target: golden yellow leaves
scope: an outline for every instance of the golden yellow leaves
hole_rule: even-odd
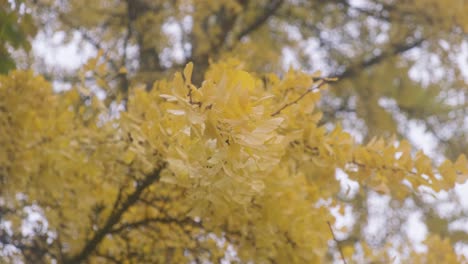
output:
[[[136,157],[136,153],[130,150],[129,150],[123,155],[122,159],[126,164],[130,164],[135,158]]]
[[[47,211],[51,225],[59,225],[66,221],[73,222],[77,210],[88,211],[96,207],[96,200],[109,205],[120,189],[124,195],[135,188],[137,182],[165,161],[169,167],[161,173],[159,185],[149,186],[144,198],[153,199],[152,207],[135,206],[124,215],[125,221],[138,221],[143,215],[157,221],[161,216],[177,217],[189,215],[202,218],[204,227],[217,234],[233,231],[238,240],[238,255],[250,260],[265,261],[271,258],[282,262],[293,261],[300,263],[318,261],[328,246],[329,232],[323,232],[330,217],[328,209],[315,207],[319,199],[333,198],[341,187],[335,179],[335,169],[341,169],[362,186],[398,199],[403,199],[423,185],[437,190],[451,188],[455,182],[464,182],[468,176],[467,160],[463,155],[454,163],[447,161],[435,169],[428,157],[421,152],[413,154],[409,143],[373,139],[366,145],[356,144],[350,135],[337,125],[331,132],[319,126],[320,114],[315,109],[324,79],[291,71],[282,79],[270,75],[265,83],[249,73],[228,65],[213,65],[199,90],[190,82],[194,65],[189,63],[182,74],[176,74],[173,80],[157,82],[150,92],[134,87],[129,97],[126,111],[120,113],[118,117],[96,124],[102,108],[92,104],[83,111],[78,91],[55,95],[44,81],[27,73],[14,73],[8,77],[0,77],[0,168],[9,166],[12,170],[7,179],[12,191],[22,190],[44,205],[60,201],[60,211]],[[157,223],[159,235],[170,242],[151,245],[162,250],[169,245],[183,253],[184,246],[196,248],[195,228],[181,227]],[[82,237],[90,221],[83,221],[70,229],[64,239],[70,242],[78,232]],[[120,241],[107,241],[105,247],[118,248]],[[93,119],[84,118],[85,110],[91,111]],[[212,245],[212,241],[205,243],[214,250],[225,250]],[[101,214],[105,216],[111,210],[109,206]],[[26,186],[41,186],[39,190]],[[137,241],[138,234],[131,237]],[[45,190],[51,194],[44,196]],[[79,201],[77,206],[70,206]]]
[[[463,154],[455,161],[457,162],[453,163],[449,160],[445,160],[438,168],[439,173],[443,176],[445,180],[449,182],[464,183],[468,178],[468,163],[466,158]]]
[[[290,142],[304,136],[313,139],[327,155],[322,160],[330,159],[347,160],[343,151],[349,151],[352,142],[347,134],[338,129],[327,138],[323,129],[317,128],[318,116],[310,114],[319,98],[318,94],[311,93],[296,99],[313,87],[312,76],[291,72],[284,81],[279,80],[266,90],[262,83],[247,72],[224,66],[212,69],[199,90],[191,84],[192,65],[188,64],[183,75],[177,74],[172,82],[156,84],[157,88],[149,94],[159,104],[150,104],[142,91],[136,91],[129,102],[129,112],[141,124],[156,122],[167,125],[159,127],[153,125],[147,132],[160,135],[151,137],[149,145],[165,145],[163,155],[170,168],[162,174],[162,181],[184,187],[191,201],[191,215],[204,218],[204,224],[217,226],[228,219],[231,226],[244,229],[248,222],[255,222],[255,229],[245,229],[246,237],[251,233],[261,234],[254,245],[261,252],[256,259],[264,259],[267,255],[286,260],[296,253],[297,261],[315,259],[313,248],[326,248],[326,239],[318,238],[314,230],[307,228],[325,223],[317,215],[319,211],[311,209],[311,204],[318,199],[317,191],[323,182],[307,182],[304,172],[290,174],[289,166],[294,162],[287,156]],[[276,237],[278,230],[287,233],[278,245],[271,246],[270,241]],[[295,102],[276,115],[272,116],[279,106],[295,100]],[[332,183],[330,174],[324,174],[324,182]],[[246,254],[250,249],[242,247],[238,254]],[[153,115],[157,120],[148,120],[148,115]],[[312,243],[309,237],[317,237]],[[319,137],[327,139],[320,143]],[[325,210],[318,215],[327,215]],[[295,227],[292,231],[291,218]],[[333,141],[341,139],[341,144]],[[252,243],[245,240],[244,245]],[[332,148],[341,148],[342,152]]]
[[[455,182],[454,178],[446,177],[450,174],[448,168],[453,168],[448,164],[444,165],[438,169],[444,177],[436,177],[437,171],[430,158],[420,151],[413,155],[412,150],[408,142],[402,141],[396,146],[394,142],[385,143],[382,139],[374,139],[365,146],[357,146],[353,152],[352,156],[352,160],[348,165],[347,172],[357,178],[364,185],[372,188],[379,193],[392,194],[392,196],[401,199],[405,198],[409,192],[417,190],[419,186],[424,185],[432,188],[437,191],[453,187]],[[405,181],[411,185],[405,187]]]
[[[330,133],[317,126],[321,115],[313,110],[319,98],[319,87],[329,80],[292,71],[287,74],[283,80],[270,76],[266,87],[252,75],[228,64],[214,65],[208,72],[205,81],[198,90],[190,81],[194,65],[190,64],[184,69],[183,75],[177,74],[172,82],[163,82],[155,86],[159,89],[150,93],[160,102],[156,108],[158,121],[169,126],[147,131],[154,133],[158,130],[167,137],[166,144],[170,146],[165,151],[173,174],[167,174],[163,179],[168,182],[178,183],[189,189],[194,198],[206,197],[203,207],[207,208],[213,204],[234,202],[246,205],[252,198],[265,192],[264,178],[284,161],[294,174],[306,169],[303,174],[310,181],[329,182],[336,168],[342,168],[353,178],[378,192],[390,194],[402,198],[421,185],[432,186],[437,190],[453,186],[454,177],[437,178],[431,160],[421,152],[413,156],[408,142],[400,142],[397,148],[394,142],[386,143],[382,140],[374,139],[365,146],[356,145],[349,134],[343,131],[339,126]],[[134,99],[141,97],[143,104],[150,108],[155,107],[145,97],[145,92],[136,92]],[[443,175],[454,176],[449,163],[439,168]],[[152,112],[141,108],[142,113],[148,114]],[[128,102],[138,108],[139,103]],[[164,145],[154,140],[153,145]],[[405,181],[410,183],[411,189],[407,187]],[[326,187],[331,191],[335,189]]]
[[[119,137],[119,131],[110,121],[97,124],[97,118],[100,114],[99,109],[92,104],[83,106],[78,92],[74,90],[68,92],[54,93],[50,85],[43,78],[34,76],[29,72],[13,72],[8,76],[0,76],[0,146],[0,170],[8,170],[6,178],[2,184],[2,195],[7,201],[14,198],[17,193],[22,193],[27,196],[30,202],[36,203],[43,208],[48,224],[58,231],[64,229],[61,233],[61,240],[71,244],[72,240],[83,241],[90,219],[79,216],[83,212],[89,212],[97,202],[110,202],[115,196],[118,190],[117,185],[123,181],[129,169],[122,163],[117,162],[126,149]],[[90,111],[93,118],[84,118],[85,111]],[[79,242],[75,242],[73,246],[79,246]]]
[[[466,257],[461,254],[460,256],[456,253],[453,246],[448,238],[442,238],[434,234],[429,236],[424,242],[426,248],[425,252],[419,253],[412,252],[412,258],[411,260],[415,263],[426,263],[430,264],[447,263],[466,263],[467,260]]]

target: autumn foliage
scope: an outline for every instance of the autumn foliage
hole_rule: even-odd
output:
[[[185,262],[191,260],[209,260],[216,262],[225,257],[227,248],[236,251],[235,258],[242,261],[311,263],[324,261],[332,235],[327,229],[327,223],[335,219],[320,200],[333,199],[340,190],[340,184],[335,177],[335,171],[340,168],[364,188],[387,194],[401,200],[425,186],[438,190],[451,188],[457,182],[464,182],[468,174],[467,160],[462,155],[455,164],[447,162],[436,168],[422,152],[412,154],[408,143],[375,139],[364,145],[356,144],[350,135],[337,126],[331,132],[318,125],[322,113],[316,107],[320,94],[333,80],[293,71],[280,78],[273,74],[263,81],[231,64],[215,64],[208,72],[201,88],[191,84],[192,64],[188,64],[183,73],[177,73],[171,80],[156,82],[150,91],[137,88],[132,90],[123,112],[111,114],[94,95],[87,97],[82,105],[83,95],[76,90],[55,94],[47,82],[29,72],[14,72],[0,78],[0,95],[2,203],[11,208],[33,204],[39,206],[47,221],[47,228],[42,235],[10,240],[28,260],[50,261],[54,259],[64,263],[116,261],[139,262]],[[5,217],[17,230],[21,223],[21,215],[11,211]],[[20,192],[27,198],[15,199]],[[28,247],[38,247],[29,253]]]
[[[84,0],[80,1],[20,0],[0,0],[0,193],[0,263],[362,263],[468,263],[463,254],[468,240],[468,232],[452,228],[457,221],[466,219],[466,207],[442,214],[440,210],[459,206],[454,189],[468,179],[466,127],[466,81],[455,60],[466,43],[468,6],[459,0],[363,1],[301,1],[283,0],[261,1],[232,0],[210,1]],[[62,42],[91,45],[96,54],[77,70],[55,68],[31,53],[31,38],[37,34],[62,35]],[[439,161],[417,149],[404,128],[413,121],[434,137]],[[406,228],[423,227],[423,238],[417,241]],[[409,73],[428,66],[420,72],[421,81]],[[283,67],[288,56],[296,69]],[[416,214],[420,222],[409,223]],[[372,222],[379,217],[384,224]]]

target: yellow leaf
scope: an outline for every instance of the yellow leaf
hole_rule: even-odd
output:
[[[191,62],[189,62],[186,66],[183,72],[184,76],[185,79],[187,83],[191,83],[192,74],[193,70],[193,63]]]
[[[385,183],[381,182],[380,184],[374,187],[373,186],[373,190],[380,194],[388,194],[390,193],[390,189],[388,187]]]
[[[134,151],[128,150],[124,155],[122,159],[126,164],[130,164],[134,159],[136,157],[136,153],[132,152]]]
[[[351,258],[353,256],[354,252],[354,246],[346,246],[341,250],[343,250],[343,254],[345,257],[346,258]]]
[[[452,162],[449,160],[445,160],[439,167],[438,169],[444,180],[448,181],[449,182],[454,182],[456,179],[457,174]]]
[[[459,156],[454,165],[456,170],[462,173],[468,173],[468,162],[466,156],[463,154]]]
[[[118,72],[120,74],[127,74],[127,70],[126,67],[121,67]]]

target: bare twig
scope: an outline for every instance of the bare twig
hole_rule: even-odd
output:
[[[337,240],[332,227],[330,222],[328,220],[327,223],[329,227],[331,233],[335,242],[336,242],[338,250],[340,254],[344,264],[347,264],[347,262],[341,248],[338,240]]]
[[[331,81],[335,81],[335,79],[331,78],[315,78],[312,80],[317,81],[318,79],[319,83],[319,84],[314,87],[310,88],[312,89],[307,89],[306,91],[293,101],[289,102],[284,105],[279,109],[273,113],[272,112],[271,116],[275,116],[281,113],[281,111],[290,106],[297,103],[298,102],[308,94],[312,92],[317,91],[321,88],[320,87]]]

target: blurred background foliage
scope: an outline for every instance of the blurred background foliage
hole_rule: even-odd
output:
[[[325,95],[321,102],[321,108],[324,113],[323,125],[331,128],[338,120],[349,131],[365,142],[374,137],[388,136],[409,137],[418,148],[433,144],[434,153],[429,153],[438,161],[444,156],[453,159],[460,154],[468,154],[467,123],[468,5],[465,0],[415,0],[405,1],[383,0],[362,1],[342,0],[263,0],[259,1],[239,0],[184,0],[166,1],[144,0],[86,0],[76,1],[58,0],[12,1],[0,0],[0,73],[6,73],[26,57],[24,68],[32,68],[54,82],[73,86],[83,81],[91,84],[95,92],[102,94],[107,107],[127,97],[129,87],[142,83],[150,90],[154,81],[170,76],[191,61],[195,64],[193,82],[199,85],[211,62],[235,59],[247,70],[256,72],[267,81],[267,74],[271,72],[283,75],[289,66],[310,72],[321,70],[324,76],[335,76],[340,79]],[[438,195],[438,199],[416,196],[403,202],[390,199],[387,203],[389,210],[378,215],[383,223],[381,231],[369,231],[372,215],[372,200],[385,198],[371,192],[362,191],[351,197],[337,197],[345,208],[352,208],[353,225],[341,240],[351,245],[364,237],[372,246],[382,246],[390,240],[403,239],[407,235],[403,230],[411,212],[416,212],[429,231],[449,240],[436,242],[462,245],[468,243],[467,230],[452,228],[454,222],[467,221],[467,206],[460,206],[460,192],[454,191]],[[62,44],[90,45],[95,53],[101,49],[104,66],[93,71],[93,75],[78,75],[76,71],[47,64],[40,55],[31,54],[31,44],[37,32],[50,39],[60,33]],[[428,140],[422,141],[412,135],[415,126],[419,128]],[[28,55],[18,54],[13,50],[21,50]]]
[[[1,0],[0,3],[0,73],[6,73],[10,70],[16,67],[15,61],[10,54],[12,50],[22,49],[29,52],[31,48],[31,39],[38,32],[31,14],[26,12],[26,4],[22,1],[15,1]]]
[[[245,69],[262,73],[272,72],[283,73],[288,65],[310,72],[320,70],[326,75],[339,77],[340,82],[323,102],[326,123],[339,120],[358,131],[365,140],[377,136],[408,133],[407,121],[418,122],[438,143],[437,150],[443,149],[446,155],[453,158],[467,150],[466,129],[443,129],[439,128],[465,127],[466,76],[462,74],[460,60],[462,50],[466,45],[468,5],[462,0],[438,1],[353,1],[345,0],[323,1],[287,1],[283,0],[263,1],[190,1],[186,0],[172,1],[48,1],[42,0],[29,3],[31,13],[25,14],[18,24],[19,32],[25,32],[17,36],[26,47],[23,36],[29,36],[30,15],[34,14],[37,26],[51,37],[58,32],[66,35],[62,42],[77,40],[73,37],[78,31],[81,41],[103,51],[109,65],[104,78],[114,84],[107,92],[108,102],[113,101],[118,93],[125,93],[131,83],[143,82],[150,88],[153,81],[169,76],[190,61],[197,65],[193,78],[195,83],[200,83],[210,62],[234,57],[242,62]],[[78,81],[74,72],[65,74],[58,69],[41,65],[39,71],[53,79],[61,78],[68,82]],[[118,71],[126,68],[125,74]]]

